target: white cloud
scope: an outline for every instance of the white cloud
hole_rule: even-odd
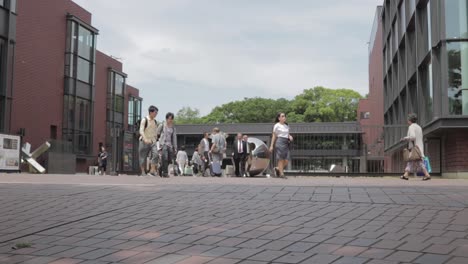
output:
[[[183,105],[200,109],[205,115],[215,106],[235,100],[257,96],[273,98],[285,97],[290,98],[308,88],[318,85],[334,88],[350,88],[364,94],[368,91],[368,48],[366,44],[369,38],[376,7],[382,0],[341,0],[321,1],[301,0],[235,0],[136,0],[132,1],[74,0],[93,14],[93,25],[99,29],[98,49],[108,54],[123,58],[124,70],[129,76],[128,83],[140,89],[145,105],[154,104],[160,108],[160,112],[177,112]]]

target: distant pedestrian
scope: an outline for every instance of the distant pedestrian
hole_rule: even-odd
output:
[[[400,178],[404,180],[408,180],[409,173],[423,172],[425,177],[421,180],[426,181],[432,179],[426,168],[423,160],[425,156],[424,151],[423,134],[422,129],[417,123],[417,114],[409,114],[408,117],[407,122],[409,126],[407,136],[401,139],[401,141],[408,141],[408,149],[411,150],[418,147],[421,154],[421,159],[410,161],[407,162],[404,173]]]
[[[245,163],[246,151],[247,147],[246,143],[243,139],[243,137],[242,133],[238,133],[236,139],[234,140],[233,147],[233,156],[235,168],[235,174],[237,177],[244,176],[245,172]]]
[[[102,145],[100,152],[98,156],[99,166],[99,174],[102,175],[106,175],[107,162],[108,154],[105,147],[103,146]]]
[[[273,130],[270,151],[272,154],[275,150],[275,155],[277,162],[277,167],[274,168],[276,176],[286,179],[287,178],[284,174],[284,168],[286,168],[288,164],[289,154],[289,144],[293,141],[293,137],[290,135],[288,123],[286,121],[286,117],[285,113],[278,113],[275,119],[275,124]]]
[[[160,135],[159,140],[159,145],[162,150],[162,161],[161,176],[165,177],[169,177],[168,171],[168,167],[170,163],[174,164],[175,153],[177,152],[177,134],[176,129],[173,122],[174,114],[170,112],[167,112],[165,121],[161,124],[160,124],[157,130],[157,134]],[[173,167],[175,176],[177,173],[177,168]]]
[[[212,160],[212,173],[216,176],[221,176],[221,164],[226,148],[226,141],[223,134],[221,133],[220,132],[219,128],[215,127],[212,132],[212,145],[210,149],[210,152]]]
[[[248,137],[247,135],[243,135],[243,140],[246,144],[246,152],[244,160],[245,172],[245,176],[250,176],[250,170],[252,162],[252,152],[255,147],[255,144],[251,143],[248,142]]]
[[[203,162],[202,171],[202,176],[204,176],[206,171],[210,169],[210,160],[209,156],[210,148],[210,144],[209,140],[210,136],[208,132],[205,132],[204,135],[203,139],[200,142],[199,146],[198,151]]]
[[[187,166],[188,164],[188,156],[185,150],[185,146],[181,146],[181,149],[177,152],[176,161],[179,168],[179,172],[182,174],[184,174],[186,164]]]
[[[200,155],[198,150],[199,148],[200,147],[196,147],[194,152],[192,156],[192,160],[191,161],[193,165],[193,171],[194,175],[198,175],[202,170],[203,162]]]

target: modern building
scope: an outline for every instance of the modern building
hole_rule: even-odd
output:
[[[382,36],[383,44],[382,52],[383,56],[384,95],[385,151],[390,157],[386,170],[403,171],[402,150],[405,144],[400,142],[400,138],[406,136],[407,129],[406,118],[408,113],[415,112],[419,117],[418,123],[422,126],[425,138],[425,151],[431,160],[433,171],[441,173],[443,177],[468,177],[468,107],[468,0],[385,0],[381,16],[383,24]]]
[[[11,120],[12,93],[14,68],[13,69],[16,38],[16,0],[0,0],[0,79],[0,133],[5,133],[10,130]]]
[[[384,136],[383,129],[384,125],[383,100],[383,77],[382,66],[383,62],[382,49],[382,26],[381,15],[382,7],[378,6],[376,11],[369,43],[369,91],[366,98],[360,100],[358,107],[357,117],[361,127],[362,132],[363,154],[365,157],[365,171],[372,173],[380,173],[384,172]]]
[[[99,147],[105,145],[109,154],[108,168],[111,172],[134,171],[136,167],[125,165],[124,142],[125,135],[132,132],[133,126],[128,126],[129,118],[129,103],[133,109],[132,115],[140,116],[135,111],[135,105],[141,105],[138,89],[126,85],[127,76],[123,71],[121,62],[96,50],[96,44],[98,29],[92,26],[90,13],[70,0],[45,0],[41,1],[23,0],[18,2],[18,9],[13,95],[11,118],[11,126],[8,132],[12,134],[21,134],[24,142],[29,142],[33,149],[48,140],[53,145],[41,162],[45,164],[49,173],[60,172],[86,172],[89,166],[96,164]]]
[[[290,161],[288,170],[298,172],[328,172],[332,164],[339,165],[346,167],[348,172],[353,173],[358,173],[363,172],[363,157],[361,149],[361,136],[362,132],[358,122],[343,122],[339,123],[304,123],[290,124],[291,132],[294,138],[290,154]],[[227,150],[226,152],[229,157],[232,153],[232,146],[237,133],[242,133],[259,139],[269,146],[271,139],[273,124],[219,124],[215,125],[176,125],[179,146],[185,145],[188,154],[191,156],[195,147],[199,144],[204,132],[210,132],[214,126],[219,127],[221,131],[228,134],[227,141]]]

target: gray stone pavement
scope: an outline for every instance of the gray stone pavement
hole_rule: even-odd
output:
[[[0,174],[0,263],[82,263],[178,263],[182,264],[193,263],[227,264],[242,263],[350,263],[382,264],[391,263],[468,263],[468,180],[434,180],[427,182],[414,179],[407,182],[392,178],[292,178],[288,179],[210,178],[179,177],[167,179],[150,177],[118,176]],[[31,243],[30,248],[12,249],[16,243]]]

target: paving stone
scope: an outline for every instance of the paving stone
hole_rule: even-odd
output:
[[[224,256],[234,251],[238,250],[238,248],[230,247],[217,247],[215,248],[214,248],[202,253],[201,255],[203,256],[216,257]]]
[[[248,257],[248,259],[253,260],[261,261],[270,262],[287,254],[287,252],[283,251],[278,251],[266,250],[252,256]]]
[[[246,248],[242,248],[240,249],[235,251],[223,256],[223,257],[237,259],[243,259],[248,258],[251,256],[258,254],[258,253],[263,251],[263,249],[254,249]]]
[[[358,256],[371,259],[386,259],[384,258],[395,252],[394,250],[385,249],[371,248],[363,252]]]
[[[202,264],[207,263],[212,260],[214,259],[211,257],[195,256],[191,256],[191,257],[184,259],[181,261],[177,262],[177,264]]]
[[[339,258],[341,256],[322,254],[317,254],[312,257],[301,262],[301,264],[327,264],[332,263]]]
[[[337,264],[361,264],[365,263],[370,259],[365,258],[355,257],[344,256],[346,257],[343,257],[332,263]]]
[[[344,246],[338,249],[333,252],[334,255],[347,256],[356,256],[365,251],[369,248],[366,247],[350,246]]]
[[[189,258],[189,256],[180,255],[174,254],[168,254],[160,257],[147,262],[144,264],[171,264],[176,263],[185,259]]]
[[[289,253],[275,260],[276,262],[283,263],[299,263],[306,259],[307,259],[313,255],[313,254],[308,253],[292,252],[294,253]]]
[[[423,250],[423,252],[435,254],[440,254],[444,255],[448,254],[453,251],[456,247],[457,246],[451,245],[433,245]]]
[[[207,263],[211,264],[235,264],[240,262],[242,260],[236,259],[219,258],[217,258],[211,261]]]
[[[260,248],[264,249],[273,250],[281,250],[295,243],[294,241],[288,241],[278,240],[274,240],[260,247]]]
[[[404,251],[397,251],[386,257],[385,261],[386,260],[391,260],[405,262],[411,262],[421,255],[422,255],[421,253]]]
[[[120,262],[128,264],[138,264],[147,263],[147,262],[158,258],[164,255],[165,255],[165,253],[159,252],[143,252],[139,253],[130,257],[120,261]]]
[[[97,250],[90,251],[86,253],[76,256],[76,258],[88,260],[95,260],[107,255],[112,254],[118,251],[119,250],[105,249],[95,249]]]
[[[398,247],[403,244],[405,243],[402,241],[387,240],[383,240],[373,245],[372,246],[372,247],[377,248],[390,249],[394,249]]]
[[[425,254],[423,255],[414,261],[414,263],[429,264],[442,264],[446,262],[450,257],[451,256],[443,255],[429,254]]]
[[[378,242],[380,240],[376,239],[372,239],[360,238],[355,239],[353,238],[354,240],[351,241],[346,244],[346,245],[353,246],[357,246],[368,247]]]
[[[107,255],[98,259],[101,261],[116,262],[118,262],[131,257],[140,253],[141,252],[136,251],[126,250],[119,250],[114,253]]]
[[[451,259],[445,264],[464,264],[468,263],[468,258],[462,257],[455,257]]]

